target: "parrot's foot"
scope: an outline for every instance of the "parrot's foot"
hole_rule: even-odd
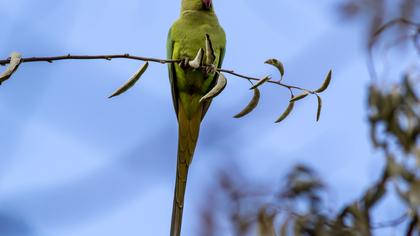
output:
[[[211,64],[212,65],[206,65],[203,69],[204,71],[207,75],[216,73],[217,71],[217,69],[215,65]]]
[[[190,67],[189,62],[190,61],[189,58],[184,58],[179,64],[181,68],[186,69]]]

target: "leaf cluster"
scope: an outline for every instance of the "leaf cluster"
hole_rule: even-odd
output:
[[[272,81],[270,76],[263,77],[262,79],[257,79],[257,83],[254,83],[251,81],[256,79],[248,78],[248,79],[252,86],[249,90],[253,90],[253,97],[243,110],[234,116],[234,118],[242,118],[250,113],[258,106],[261,96],[260,88],[263,84],[270,83],[284,87],[288,89],[290,93],[291,97],[289,103],[287,107],[280,116],[276,119],[275,123],[279,123],[286,119],[290,115],[294,108],[296,102],[301,100],[305,98],[309,95],[316,95],[318,104],[317,107],[316,121],[319,121],[321,115],[322,105],[322,99],[319,94],[325,91],[329,87],[332,77],[332,71],[330,70],[321,86],[315,90],[311,90],[289,85],[282,83],[283,78],[285,74],[285,71],[283,63],[276,59],[269,59],[264,63],[274,66],[279,72],[281,76],[279,81]],[[294,90],[298,90],[302,92],[297,95],[294,94]]]

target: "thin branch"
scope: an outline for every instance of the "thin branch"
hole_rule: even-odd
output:
[[[416,28],[420,28],[420,23],[416,23],[412,21],[408,20],[404,18],[398,18],[393,20],[392,20],[383,25],[378,29],[377,29],[373,35],[371,40],[370,45],[372,45],[378,36],[387,29],[397,24],[399,24],[416,27]]]
[[[183,59],[163,59],[135,56],[128,54],[94,55],[74,55],[68,54],[63,56],[47,57],[36,57],[22,58],[19,53],[12,54],[11,57],[5,60],[0,60],[0,65],[10,64],[6,71],[9,70],[16,60],[18,60],[17,68],[21,63],[36,62],[44,62],[53,63],[54,61],[67,60],[108,60],[108,61],[116,58],[142,61],[146,61],[144,69],[141,69],[133,76],[125,84],[112,94],[109,98],[117,96],[126,91],[133,86],[147,68],[149,62],[154,62],[164,64],[178,64],[182,67],[187,66],[194,69],[201,69],[205,73],[211,72],[220,73],[222,72],[233,75],[237,77],[245,79],[251,84],[251,88],[254,92],[254,96],[248,106],[243,111],[248,111],[244,114],[239,113],[235,118],[239,118],[252,111],[258,103],[259,95],[259,90],[254,85],[253,81],[258,81],[257,85],[261,85],[266,82],[277,85],[281,87],[287,88],[291,95],[288,108],[286,110],[288,115],[293,107],[289,104],[294,104],[293,99],[299,100],[311,94],[317,96],[319,102],[320,100],[318,93],[324,92],[331,79],[331,70],[320,89],[314,90],[310,90],[295,86],[282,83],[282,80],[271,80],[271,77],[256,78],[240,74],[228,69],[218,68],[214,64],[209,65],[207,64],[201,65],[201,62],[196,63],[197,58],[200,59],[200,50],[195,60],[186,63],[187,61]],[[212,91],[218,86],[216,86],[200,99],[205,99],[217,95],[220,91]],[[12,74],[15,70],[13,72],[0,74],[0,84],[9,79]],[[271,64],[277,67],[283,79],[284,70],[283,66]],[[299,96],[294,96],[293,90],[298,90],[303,91]],[[318,115],[320,111],[320,107],[318,105]],[[276,123],[280,122],[282,120],[278,120]],[[253,109],[246,110],[251,107]],[[278,61],[274,59],[269,59],[272,60]]]
[[[128,54],[122,54],[100,55],[74,55],[68,54],[63,56],[45,57],[36,57],[22,58],[21,63],[38,62],[44,62],[53,63],[54,61],[69,60],[102,60],[123,59],[140,60],[138,61],[154,62],[164,64],[175,63],[179,63],[183,61],[182,59],[168,60],[170,59],[163,59],[146,57],[136,56]],[[283,87],[287,88],[292,94],[292,89],[302,90],[303,91],[307,91],[310,93],[315,94],[315,92],[299,87],[285,84],[280,81],[269,80],[268,83],[276,84]],[[226,73],[242,78],[249,80],[258,81],[261,79],[242,75],[237,73],[232,70],[217,68],[217,71]],[[4,66],[10,63],[10,58],[4,60],[0,60],[0,65]],[[202,67],[205,68],[205,66]]]
[[[257,81],[262,80],[259,78],[251,77],[236,73],[236,72],[232,70],[222,69],[216,69],[220,72],[228,73],[229,74],[242,78],[249,80]],[[311,92],[311,94],[315,94],[316,93],[310,90],[295,86],[289,85],[282,83],[279,81],[268,80],[267,83],[277,84],[278,85],[290,89],[288,90],[294,89]]]
[[[419,54],[420,54],[420,45],[417,41],[420,36],[420,23],[417,23],[404,18],[397,18],[386,23],[377,29],[372,36],[369,42],[368,49],[368,67],[371,79],[375,82],[377,81],[377,76],[378,78],[377,72],[375,66],[373,52],[374,47],[377,42],[377,40],[382,33],[389,28],[393,26],[398,24],[408,26],[414,27],[416,29],[416,33],[412,36],[414,45]]]
[[[174,63],[178,63],[182,60],[170,60],[154,58],[145,57],[133,56],[129,54],[123,54],[101,55],[73,55],[69,54],[64,56],[46,57],[38,57],[22,58],[22,63],[35,62],[47,62],[52,63],[53,61],[68,60],[90,60],[101,59],[105,60],[120,59],[128,59],[144,61],[162,63],[160,64]],[[0,60],[0,65],[4,66],[5,65],[10,63],[10,58],[5,60]]]

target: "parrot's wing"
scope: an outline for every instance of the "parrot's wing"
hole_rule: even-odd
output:
[[[178,92],[176,88],[176,80],[175,65],[174,63],[170,63],[168,64],[169,78],[170,82],[174,108],[176,113],[177,114],[178,114]],[[167,58],[169,59],[173,59],[173,53],[174,41],[172,40],[171,33],[172,27],[169,31],[167,39]],[[177,115],[177,119],[178,119],[178,115]]]
[[[225,48],[221,48],[219,52],[220,54],[218,63],[217,68],[221,68],[222,66],[223,61],[225,54]],[[202,119],[203,119],[210,106],[212,99],[210,99],[205,102],[204,101],[203,108]],[[211,86],[211,88],[214,87],[217,82],[218,77],[218,73],[215,77]]]

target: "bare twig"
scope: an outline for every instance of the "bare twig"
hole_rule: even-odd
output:
[[[230,74],[238,77],[243,78],[248,80],[257,81],[261,80],[261,78],[257,78],[243,75],[239,74],[232,70],[222,69],[216,69],[220,72],[222,72]],[[307,91],[312,94],[315,94],[315,92],[310,90],[295,86],[289,85],[282,83],[279,81],[268,80],[267,83],[277,84],[277,85],[290,89],[295,89],[305,91]]]
[[[412,39],[414,44],[414,46],[419,54],[420,56],[420,44],[418,40],[420,36],[420,23],[417,23],[404,18],[398,18],[388,22],[377,29],[374,33],[370,41],[369,40],[368,53],[368,67],[370,75],[370,76],[374,82],[377,81],[377,76],[378,78],[377,72],[375,66],[373,52],[374,47],[377,42],[378,38],[388,29],[396,25],[403,25],[407,26],[412,27],[414,28],[416,32],[412,35],[407,36],[403,36],[408,38],[405,39]]]
[[[137,56],[133,56],[129,54],[123,54],[101,55],[74,55],[68,54],[64,56],[46,57],[38,57],[22,58],[22,63],[33,62],[47,62],[52,63],[53,61],[68,60],[90,60],[101,59],[105,60],[120,59],[128,59],[144,61],[162,63],[160,64],[173,63],[177,63],[181,61],[182,60],[170,60],[154,58],[142,57]],[[5,65],[10,63],[10,58],[5,60],[0,60],[0,65],[4,66]]]
[[[393,20],[392,20],[387,23],[383,25],[375,31],[370,42],[370,46],[372,45],[379,35],[381,35],[384,31],[393,26],[399,24],[403,25],[412,26],[416,28],[420,28],[420,23],[416,23],[407,19],[403,18],[398,18]]]

